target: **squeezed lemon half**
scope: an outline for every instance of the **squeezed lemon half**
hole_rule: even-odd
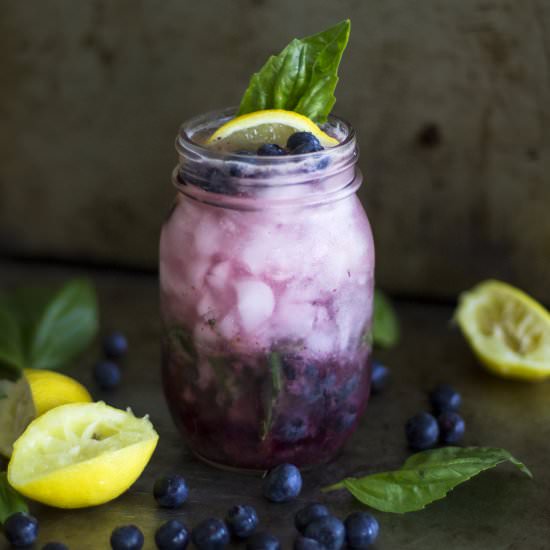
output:
[[[92,397],[84,386],[72,378],[53,371],[34,369],[24,369],[23,374],[17,382],[0,381],[0,412],[0,453],[7,457],[11,456],[13,442],[17,439],[32,420],[53,408],[70,403],[91,402]]]
[[[58,508],[77,508],[98,505],[116,498],[130,487],[142,472],[149,461],[158,441],[158,435],[147,417],[137,418],[129,411],[123,411],[99,402],[93,403],[63,405],[51,410],[33,421],[15,443],[12,456],[8,466],[8,481],[18,491],[29,498]]]
[[[461,329],[477,357],[490,371],[502,377],[536,381],[550,377],[550,313],[539,303],[522,291],[508,284],[494,280],[489,280],[479,284],[461,295],[455,316]]]
[[[295,112],[279,109],[270,109],[250,113],[233,118],[215,131],[207,141],[206,145],[216,149],[227,151],[250,150],[255,149],[264,143],[274,143],[282,147],[286,145],[288,137],[296,132],[303,131],[312,133],[320,142],[323,147],[331,147],[338,145],[338,141],[319,128],[311,119]]]

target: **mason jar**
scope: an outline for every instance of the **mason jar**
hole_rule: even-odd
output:
[[[205,138],[234,115],[233,109],[200,116],[182,125],[175,142],[180,161],[172,174],[177,196],[162,230],[160,245],[160,285],[164,390],[173,418],[191,450],[201,458],[217,466],[261,470],[286,461],[302,467],[324,462],[334,456],[353,432],[367,404],[370,383],[369,338],[373,303],[374,248],[370,225],[356,193],[363,179],[357,165],[358,151],[353,127],[335,116],[322,128],[340,141],[339,145],[316,153],[270,157],[214,151],[203,146]]]

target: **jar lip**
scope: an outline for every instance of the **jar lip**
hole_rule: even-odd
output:
[[[237,110],[236,105],[225,109],[211,111],[195,116],[181,124],[176,141],[176,150],[182,156],[189,154],[200,155],[203,159],[215,161],[228,160],[247,162],[252,162],[258,166],[280,166],[286,164],[295,164],[304,159],[309,159],[313,157],[320,159],[332,156],[338,153],[342,154],[346,149],[350,149],[350,154],[354,154],[356,147],[356,135],[353,126],[343,118],[333,115],[328,115],[328,123],[345,130],[346,135],[337,145],[317,152],[294,155],[274,156],[263,156],[255,154],[244,154],[236,152],[225,152],[207,148],[193,140],[193,135],[201,130],[214,129],[220,126],[212,126],[211,122],[232,118]]]

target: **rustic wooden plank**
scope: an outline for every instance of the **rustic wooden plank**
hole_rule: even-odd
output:
[[[403,330],[402,343],[395,349],[378,356],[392,367],[393,381],[387,392],[372,399],[360,426],[339,458],[327,465],[304,473],[304,490],[297,501],[287,505],[271,505],[261,497],[261,480],[258,476],[223,472],[207,466],[193,458],[182,443],[169,417],[160,389],[157,302],[157,283],[153,277],[135,277],[96,272],[91,274],[99,290],[103,330],[117,328],[127,333],[131,350],[124,366],[124,385],[114,393],[101,392],[92,383],[90,369],[99,352],[96,346],[68,371],[85,383],[96,397],[119,407],[131,406],[137,414],[149,413],[160,434],[160,445],[144,474],[128,492],[115,501],[100,507],[76,511],[64,511],[33,505],[41,526],[40,544],[53,540],[61,540],[80,550],[107,548],[110,531],[119,524],[136,523],[144,530],[147,548],[154,548],[153,537],[155,529],[167,518],[180,518],[190,527],[208,516],[222,517],[229,507],[238,502],[250,503],[258,509],[263,527],[281,537],[285,549],[290,548],[294,535],[293,513],[306,502],[317,500],[327,503],[339,517],[362,508],[344,493],[321,494],[318,489],[347,475],[379,471],[398,467],[408,454],[404,440],[403,426],[408,417],[427,408],[426,393],[433,385],[442,381],[454,384],[464,394],[463,414],[467,424],[466,444],[505,447],[532,469],[536,481],[525,479],[513,467],[501,466],[456,489],[449,497],[419,512],[403,515],[376,513],[381,525],[381,536],[376,548],[484,550],[488,548],[546,548],[550,533],[549,471],[547,466],[550,386],[506,382],[491,376],[479,368],[459,334],[448,322],[452,312],[450,307],[401,302],[398,307]],[[190,500],[181,511],[173,512],[158,509],[152,496],[152,485],[158,475],[177,471],[185,476],[190,487]],[[0,263],[0,288],[24,282],[60,282],[80,272],[36,267],[31,269]],[[0,534],[0,550],[8,547]]]
[[[173,140],[179,122],[194,114],[236,103],[251,72],[272,52],[292,37],[307,34],[348,16],[353,20],[352,40],[344,61],[336,111],[357,126],[362,150],[361,163],[367,182],[361,194],[372,220],[378,248],[378,276],[388,288],[401,293],[452,296],[484,276],[502,276],[550,302],[548,247],[550,236],[548,174],[550,170],[550,6],[543,0],[467,0],[459,2],[388,0],[325,2],[315,0],[266,2],[255,0],[198,4],[171,0],[142,2],[93,0],[79,5],[67,0],[50,3],[4,2],[0,28],[3,75],[0,98],[0,253],[79,258],[153,268],[156,264],[159,227],[173,195],[168,179],[174,163]]]

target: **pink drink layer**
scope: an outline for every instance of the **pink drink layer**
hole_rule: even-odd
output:
[[[329,203],[253,210],[226,208],[201,202],[180,193],[161,234],[160,253],[161,307],[164,326],[163,349],[163,384],[174,419],[194,453],[212,462],[231,467],[264,469],[286,461],[300,466],[316,464],[330,459],[354,430],[368,400],[370,379],[368,334],[372,312],[374,252],[371,230],[362,206],[354,193]],[[278,191],[271,188],[261,194],[265,198]],[[284,175],[271,184],[284,184]]]

